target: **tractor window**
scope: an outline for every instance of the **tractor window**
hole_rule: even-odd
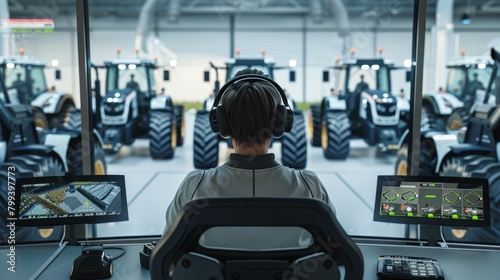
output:
[[[272,79],[275,78],[272,76],[272,72],[271,70],[268,66],[262,65],[234,65],[236,66],[228,67],[228,69],[227,76],[228,80],[233,78],[236,73],[241,70],[249,68],[254,69],[260,70],[261,71],[268,77]]]
[[[118,88],[119,89],[132,88],[138,91],[143,92],[148,91],[148,78],[146,73],[146,69],[144,66],[132,64],[129,65],[121,64],[116,66],[112,66],[108,69],[107,78],[107,92],[111,91]]]
[[[491,66],[482,69],[476,68],[472,68],[468,71],[467,84],[467,89],[468,93],[474,93],[477,89],[485,90],[488,84],[490,76],[491,76],[492,68]]]
[[[43,69],[43,67],[35,66],[28,66],[27,68],[30,73],[29,77],[31,78],[31,82],[32,92],[34,96],[36,96],[42,93],[46,92],[46,84],[45,77]]]
[[[452,93],[458,96],[461,96],[465,83],[465,79],[464,70],[460,68],[450,68],[448,76],[448,79],[446,88],[447,92]]]
[[[387,66],[385,65],[379,66],[380,67],[376,72],[377,74],[378,86],[377,90],[378,89],[382,91],[390,92],[390,74]]]
[[[350,67],[348,86],[349,92],[354,92],[367,89],[376,89],[376,71],[370,69],[368,65],[359,66],[355,65]]]
[[[26,80],[26,74],[25,68],[20,66],[21,65],[16,65],[15,67],[11,68],[7,67],[5,70],[5,84],[7,88],[22,87],[20,86],[24,87]]]

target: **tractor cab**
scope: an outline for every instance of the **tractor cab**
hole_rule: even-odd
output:
[[[124,110],[130,109],[129,114],[135,118],[138,115],[146,115],[150,108],[150,102],[154,94],[153,90],[155,84],[153,71],[156,67],[155,61],[147,59],[116,59],[105,62],[106,74],[106,93],[103,99],[103,106],[104,114],[108,116],[113,116],[130,117],[123,115]],[[129,104],[135,99],[137,102],[130,108]],[[113,122],[108,124],[115,124]]]
[[[18,93],[10,95],[10,101],[16,104],[28,104],[34,100],[43,93],[47,92],[46,81],[44,71],[45,65],[41,62],[37,60],[22,57],[4,57],[0,62],[0,66],[5,74],[4,80],[5,84],[8,89],[15,89]]]
[[[36,125],[45,129],[55,128],[63,124],[65,118],[68,112],[72,110],[75,106],[73,98],[69,93],[57,92],[54,88],[48,89],[45,74],[45,64],[41,61],[22,55],[20,56],[4,57],[0,57],[0,66],[2,73],[4,73],[3,81],[7,89],[7,97],[5,101],[15,105],[20,104],[31,105],[36,114]]]
[[[226,76],[226,82],[233,78],[236,73],[241,70],[249,68],[252,69],[256,69],[262,71],[268,78],[275,79],[273,74],[275,62],[271,59],[260,57],[243,57],[239,58],[233,59],[226,61],[226,69],[227,67]]]
[[[358,118],[370,119],[377,123],[385,124],[392,123],[396,124],[399,120],[392,117],[397,114],[398,105],[397,107],[398,99],[391,92],[391,80],[390,71],[394,68],[393,64],[386,60],[382,59],[351,59],[340,63],[333,68],[340,70],[337,89],[340,94],[346,98],[348,114],[350,119],[355,122]],[[374,108],[370,108],[370,101],[374,101],[375,105]],[[391,117],[391,121],[390,119],[384,117]]]
[[[471,110],[474,105],[483,103],[487,84],[491,75],[494,63],[490,57],[464,57],[451,62],[447,65],[448,71],[448,75],[446,87],[446,91],[454,95],[464,102],[464,105],[467,110]],[[496,103],[494,95],[489,100],[490,104],[494,104]],[[492,89],[494,91],[494,83]]]

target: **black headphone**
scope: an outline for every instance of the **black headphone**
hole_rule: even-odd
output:
[[[233,85],[240,82],[264,82],[269,84],[277,90],[281,96],[283,103],[278,105],[277,109],[272,133],[275,138],[281,137],[286,132],[290,132],[293,124],[293,113],[287,101],[287,98],[282,88],[273,80],[265,76],[257,74],[245,74],[236,77],[227,82],[220,90],[215,99],[209,114],[209,121],[212,131],[219,134],[224,138],[230,138],[230,128],[228,123],[226,109],[221,105],[219,103],[223,95],[228,88]]]

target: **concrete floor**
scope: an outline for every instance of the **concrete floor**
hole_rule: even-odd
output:
[[[193,170],[192,148],[195,111],[186,111],[185,116],[185,140],[183,146],[176,148],[174,158],[168,161],[152,160],[149,156],[147,140],[139,139],[131,147],[125,147],[116,155],[107,157],[108,174],[124,174],[127,182],[127,196],[129,211],[129,221],[97,225],[97,237],[134,236],[143,236],[160,235],[164,229],[165,221],[165,212],[179,185],[187,173]],[[404,225],[372,222],[377,175],[394,175],[395,154],[382,154],[377,152],[375,148],[367,146],[362,139],[352,139],[351,144],[351,154],[346,160],[326,160],[323,156],[321,148],[308,147],[308,159],[306,168],[317,173],[324,184],[336,209],[338,219],[349,234],[355,236],[404,237]],[[227,147],[226,143],[220,143],[220,156],[221,160],[227,153]],[[280,161],[280,143],[275,143],[272,149]]]

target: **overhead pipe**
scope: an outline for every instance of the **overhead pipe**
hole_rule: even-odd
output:
[[[180,0],[171,0],[169,9],[168,14],[168,21],[171,23],[177,23],[179,18],[180,12]]]
[[[339,36],[343,39],[342,52],[342,56],[346,56],[351,46],[350,30],[349,23],[349,19],[348,15],[347,10],[344,4],[341,0],[330,0],[332,13],[334,18],[335,23],[337,27]],[[329,0],[324,0],[327,1]]]
[[[312,0],[309,2],[310,6],[310,12],[312,19],[314,23],[321,23],[323,22],[323,18],[322,5],[321,0]]]
[[[155,17],[154,13],[156,12],[159,5],[163,0],[147,0],[141,9],[139,16],[138,25],[135,40],[135,48],[141,53],[147,53],[147,39],[154,23],[153,21]]]

